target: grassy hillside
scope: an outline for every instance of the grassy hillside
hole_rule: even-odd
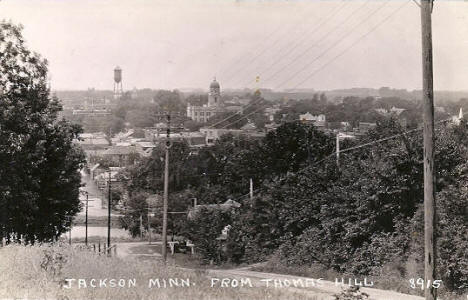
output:
[[[39,246],[29,246],[11,245],[0,249],[0,298],[55,299],[253,299],[317,299],[313,297],[307,297],[302,294],[289,293],[284,290],[267,289],[263,287],[223,288],[210,286],[211,281],[203,271],[190,271],[177,269],[169,266],[165,267],[159,262],[143,262],[130,259],[124,260],[118,258],[101,256],[87,250],[74,248],[65,244],[57,245],[50,245],[46,244]],[[191,287],[148,288],[148,280],[157,278],[162,284],[163,279],[176,278],[190,280]],[[111,287],[110,278],[118,279],[135,279],[136,286],[125,285],[125,287]],[[87,288],[78,288],[78,284],[75,280],[71,286],[65,279],[86,279]],[[99,287],[98,280],[107,278],[107,287]],[[90,286],[92,278],[96,279],[94,288]],[[69,290],[63,287],[70,286]]]

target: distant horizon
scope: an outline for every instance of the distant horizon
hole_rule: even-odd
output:
[[[130,90],[139,86],[170,90],[177,86],[206,88],[215,76],[224,88],[258,88],[287,89],[314,86],[323,90],[346,89],[356,86],[392,86],[397,89],[418,90],[422,87],[420,8],[411,0],[368,1],[364,0],[343,1],[335,0],[320,1],[208,0],[89,0],[71,1],[49,0],[1,0],[0,5],[0,20],[5,19],[24,26],[23,35],[29,49],[35,51],[48,60],[52,90],[82,90],[92,86],[100,90],[113,89],[113,69],[118,66],[122,67],[123,89]],[[465,90],[468,75],[468,34],[467,1],[435,1],[433,15],[434,90]]]
[[[383,87],[387,87],[393,90],[405,90],[409,92],[415,92],[422,91],[422,89],[412,89],[398,88],[394,88],[390,86],[383,86],[378,88],[368,87],[354,87],[346,88],[324,89],[319,89],[303,87],[304,88],[296,88],[292,90],[313,90],[318,92],[331,91],[344,90],[363,89],[367,89],[378,90]],[[194,87],[190,87],[168,88],[170,89],[162,88],[157,88],[144,87],[135,89],[139,90],[145,90],[147,89],[156,91],[159,90],[170,91],[179,90],[202,90],[208,92],[209,88]],[[85,89],[52,89],[51,92],[59,92],[88,91],[88,89],[94,89],[94,91],[107,92],[113,93],[113,89],[98,89],[92,87]],[[464,92],[468,93],[468,89],[464,90],[440,90],[434,89],[434,92]],[[223,89],[231,91],[233,90],[237,91],[241,91],[245,89],[250,90],[256,90],[253,88],[225,88]],[[274,92],[284,92],[292,89],[277,90],[270,88],[265,88],[263,87],[258,90],[270,90]],[[124,93],[133,91],[133,89],[128,90],[124,90]],[[221,85],[221,92],[222,94],[223,88]]]

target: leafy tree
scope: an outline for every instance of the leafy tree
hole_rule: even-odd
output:
[[[222,253],[221,244],[217,239],[221,234],[222,230],[231,223],[231,214],[229,211],[225,211],[218,209],[210,209],[203,207],[198,210],[194,217],[187,220],[182,232],[183,236],[189,239],[194,243],[198,253],[200,253],[205,262],[210,262],[212,261],[218,263],[226,259],[226,258]]]
[[[334,144],[333,138],[317,130],[313,125],[309,125],[298,122],[285,123],[274,131],[268,133],[262,143],[261,150],[259,154],[267,172],[273,176],[297,171],[305,165],[303,164],[316,162],[329,155],[332,151]]]
[[[132,236],[135,237],[141,234],[140,227],[140,216],[142,219],[142,225],[146,228],[148,228],[147,215],[148,209],[148,205],[146,200],[150,194],[144,192],[140,192],[132,195],[129,199],[125,204],[125,208],[122,215],[119,220],[122,227],[123,228],[129,231]]]
[[[47,86],[47,62],[37,54],[27,49],[21,34],[22,27],[6,22],[0,22],[0,48],[2,52],[0,59],[0,138],[0,205],[1,216],[0,223],[4,235],[9,240],[19,240],[21,235],[27,242],[44,241],[55,239],[67,230],[67,218],[75,215],[80,209],[79,195],[80,175],[78,171],[84,163],[84,155],[73,142],[80,132],[80,128],[65,121],[56,119],[61,108],[56,98],[51,98]]]

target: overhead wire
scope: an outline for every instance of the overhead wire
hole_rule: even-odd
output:
[[[240,70],[247,67],[247,68],[251,66],[256,60],[267,52],[271,49],[273,49],[279,42],[283,41],[285,37],[286,37],[290,34],[291,30],[296,28],[297,27],[302,23],[304,18],[302,18],[308,16],[308,10],[307,10],[303,12],[302,17],[299,22],[293,24],[291,28],[287,30],[270,44],[271,45],[265,44],[266,45],[262,49],[251,57],[245,64],[241,65],[237,64],[238,67],[231,69],[230,73],[228,73],[227,79],[224,80],[228,82],[234,78],[234,76],[238,75]],[[278,32],[276,30],[269,35],[273,35]],[[282,25],[279,25],[278,28],[282,28]]]
[[[372,11],[362,20],[353,26],[339,38],[322,52],[318,55],[314,57],[311,61],[303,65],[304,66],[298,70],[300,71],[294,71],[293,75],[286,80],[282,81],[277,87],[281,87],[283,86],[294,78],[299,74],[308,68],[314,63],[327,54],[333,49],[337,47],[341,43],[353,32],[359,27],[368,21],[374,15],[379,11],[389,4],[389,0],[383,3],[383,4]],[[266,81],[273,79],[277,75],[285,69],[283,67],[265,80]],[[290,63],[295,63],[295,62],[306,54],[307,54],[308,49],[301,53],[302,54],[298,56]]]
[[[264,80],[267,81],[272,77],[273,77],[288,67],[292,63],[296,61],[303,56],[309,51],[317,46],[317,44],[330,37],[332,33],[341,27],[346,23],[358,12],[372,0],[368,0],[352,11],[346,18],[324,34],[316,40],[308,47],[300,55],[293,58],[293,61],[288,63],[281,68],[272,75]],[[271,69],[282,61],[284,57],[286,57],[297,49],[301,42],[297,42],[291,47],[287,46],[289,51],[279,57],[279,59],[273,60],[271,64],[267,65],[269,66],[258,75],[261,77],[265,74]],[[320,29],[320,26],[317,26],[315,29]],[[308,36],[304,36],[304,38],[311,38]],[[326,22],[319,24],[320,25],[326,24]],[[313,30],[312,34],[316,32],[316,30]],[[329,17],[326,21],[330,20]],[[341,11],[339,9],[337,12]],[[249,82],[247,81],[245,85]]]
[[[315,167],[328,160],[332,158],[336,157],[337,153],[344,153],[352,151],[363,148],[390,140],[416,132],[424,130],[421,126],[420,128],[411,129],[401,133],[382,138],[366,143],[337,151],[335,151],[330,154],[326,156],[322,159],[297,171],[296,173],[299,173],[311,168]],[[453,120],[453,118],[448,118],[435,122],[435,125],[439,125]],[[249,193],[236,198],[234,201],[237,201],[242,199],[251,194]],[[263,188],[257,189],[256,193],[266,190],[268,188],[264,187]],[[463,117],[467,115],[468,113],[464,113]],[[285,178],[281,179],[284,180]]]
[[[346,6],[349,1],[344,1],[343,4],[334,9],[328,14],[322,18],[320,20],[316,26],[314,27],[309,31],[304,32],[299,40],[297,40],[293,43],[292,48],[289,44],[279,50],[278,54],[280,54],[280,59],[285,56],[289,54],[297,48],[303,41],[304,40],[308,38],[310,34],[313,34],[325,24],[332,19]],[[288,50],[289,48],[289,50],[286,54],[282,54],[283,50]],[[273,62],[278,62],[278,59],[273,59]],[[232,84],[235,85],[240,82],[236,81]],[[270,68],[273,64],[274,66],[274,63],[270,65]],[[242,80],[242,78],[246,76],[244,76],[240,79]],[[258,75],[260,74],[255,74]]]
[[[321,19],[325,22],[319,22],[319,23],[315,28],[314,26],[314,30],[311,32],[314,32],[321,27],[320,26],[324,24],[333,17],[342,9],[343,9],[348,2],[343,2],[343,4],[336,9],[336,8],[329,14],[323,19]],[[209,126],[208,128],[213,128],[218,125],[240,114],[237,112]],[[359,10],[354,10],[348,17],[345,21],[340,23],[341,24],[335,27],[334,26],[334,30],[338,28]],[[242,109],[244,110],[259,102],[260,102],[261,98],[257,101],[252,101],[247,105]],[[233,123],[224,126],[221,128],[225,128],[237,122],[246,118],[246,116],[244,116],[244,117]],[[257,56],[250,62],[253,62],[259,56]],[[256,110],[257,111],[261,110],[261,108]],[[369,3],[368,2],[368,1],[364,3],[365,4]],[[250,113],[249,116],[253,114],[254,113]],[[358,7],[361,8],[362,6]]]
[[[362,35],[353,43],[338,55],[314,72],[313,74],[316,74],[326,66],[330,64],[336,59],[341,56],[354,46],[360,41],[374,31],[384,23],[390,19],[390,18],[410,2],[405,2],[380,22],[375,26],[371,28],[371,30]],[[239,119],[222,127],[225,128],[231,126],[237,123],[246,118],[254,113],[259,111],[268,106],[266,105],[262,107],[251,113]],[[335,43],[324,52],[313,60],[313,61],[305,66],[301,71],[310,66],[311,63],[315,62],[318,58],[322,56],[329,50],[336,45],[342,41],[340,39]],[[373,10],[369,16],[372,16],[390,2],[386,2],[375,10]],[[356,24],[358,25],[352,27],[351,31],[360,26],[368,19],[365,19],[362,21]],[[297,75],[293,75],[292,77],[282,83],[283,84],[289,81]],[[304,82],[302,82],[294,87],[293,88],[297,87]],[[307,78],[305,81],[309,79]],[[268,78],[271,79],[272,77]]]
[[[279,32],[282,27],[283,29],[283,24],[279,24],[272,32],[270,32],[265,40],[261,45],[261,47],[257,47],[256,51],[252,51],[255,53],[259,53],[263,51],[267,48],[269,48],[265,45],[267,45],[266,41],[267,41],[276,34]],[[231,73],[232,71],[232,66],[237,66],[242,62],[245,57],[241,55],[236,61],[233,61],[227,65],[217,72],[217,74],[223,74],[225,70],[231,70],[227,74],[228,77],[232,75]],[[274,44],[276,43],[276,39],[273,43]],[[298,9],[297,7],[296,10]]]
[[[369,31],[362,35],[345,49],[324,64],[309,75],[303,80],[299,82],[299,83],[292,87],[293,89],[298,87],[329,65],[339,58],[352,48],[358,44],[358,43],[377,29],[383,24],[387,21],[404,7],[410,3],[409,1],[406,1],[385,18],[373,27]],[[282,82],[278,87],[278,88],[282,86],[296,76],[299,73],[295,73],[297,74],[287,80]],[[303,69],[302,67],[301,72],[311,65],[307,64]]]

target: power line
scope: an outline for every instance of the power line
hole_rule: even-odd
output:
[[[347,48],[331,61],[328,62],[319,69],[312,74],[314,74],[321,70],[333,61],[355,45],[362,39],[368,35],[376,29],[402,8],[406,3],[401,6],[381,22],[379,23],[368,32],[362,36],[354,43],[349,47]],[[299,71],[302,72],[306,68],[310,66],[310,64],[314,62],[319,58],[325,54],[329,50],[341,42],[341,39],[325,50],[322,54],[315,58],[312,62],[308,64],[303,68]],[[222,123],[233,117],[239,113],[236,113],[208,127],[213,127]],[[253,112],[239,119],[232,123],[226,125],[221,128],[225,128],[234,124],[240,121],[253,114]],[[368,15],[370,17],[385,6],[389,2],[386,2]],[[351,29],[351,31],[363,24],[368,19],[366,18]],[[283,82],[280,86],[285,83],[289,81],[297,75],[297,74],[287,80]],[[254,104],[255,103],[250,102],[244,109]],[[354,10],[348,17],[349,18],[358,10]],[[309,77],[298,85],[296,87],[303,83],[305,81],[309,79]],[[267,80],[272,78],[275,76],[270,76]],[[256,112],[263,108],[260,108],[254,112]],[[300,55],[303,55],[305,52],[304,52]],[[279,72],[277,72],[273,75],[275,75]]]
[[[253,112],[233,122],[222,127],[223,128],[225,128],[239,122],[240,121],[257,112],[264,108],[265,107],[261,107]],[[315,58],[313,62],[317,60],[319,58],[325,53],[332,48],[341,42],[340,38],[336,43],[332,44],[332,46],[326,49],[322,54]],[[332,31],[337,28],[342,24],[346,23],[350,18],[352,16],[363,6],[359,6],[358,10],[354,10],[346,19],[346,20],[332,30]],[[368,17],[370,17],[376,13],[378,11],[388,4],[388,2],[385,2],[384,4],[380,6],[375,10],[368,14]],[[236,113],[210,126],[211,127],[213,127],[224,122],[225,121],[237,115],[237,113]],[[364,20],[360,22],[349,31],[351,31],[363,24],[363,23],[367,21],[367,17]],[[307,50],[297,57],[293,61],[297,60],[299,58],[309,50],[309,47]],[[275,72],[272,77],[271,75],[267,80],[268,80],[274,77],[279,72]],[[248,107],[249,106],[254,104],[253,103],[249,103]],[[286,81],[286,82],[290,80],[291,78]],[[284,69],[283,67],[280,71]],[[326,34],[324,37],[327,36]],[[342,5],[341,8],[343,7]],[[381,24],[380,22],[379,25]]]
[[[339,153],[343,153],[348,152],[380,143],[415,132],[422,131],[424,128],[417,128],[415,129],[409,130],[402,133],[383,138],[370,142],[340,150],[339,149]],[[338,151],[334,151],[334,152],[326,156],[322,159],[297,171],[296,173],[299,173],[311,168],[315,167],[328,160],[336,156],[337,152]],[[447,119],[441,120],[435,123],[435,125],[443,124],[452,120],[452,117]],[[250,192],[235,199],[233,201],[238,201],[248,196],[249,196]],[[268,188],[264,187],[257,190],[257,194],[267,189]],[[468,113],[464,113],[463,116],[467,115]],[[286,178],[281,179],[285,180]]]
[[[265,104],[256,110],[246,115],[241,118],[240,118],[237,120],[222,127],[220,128],[222,129],[237,123],[242,120],[259,111],[269,106],[269,104]]]
[[[405,2],[384,19],[376,25],[369,31],[366,33],[362,35],[353,43],[352,44],[330,60],[320,67],[313,72],[303,80],[293,87],[293,89],[298,87],[315,75],[324,68],[332,63],[356,45],[363,39],[369,35],[387,21],[405,6],[410,2]],[[294,76],[290,78],[286,81],[282,82],[278,87],[284,85],[282,84],[286,83],[296,76],[295,74]],[[300,72],[301,72],[311,64],[307,64]]]
[[[325,24],[329,21],[345,7],[349,2],[343,2],[343,4],[336,9],[333,9],[330,14],[329,14],[321,19],[317,26],[313,27],[312,26],[312,30],[304,32],[302,36],[303,39],[300,39],[294,43],[292,48],[288,45],[287,45],[281,49],[278,53],[280,54],[279,59],[274,59],[273,62],[267,69],[268,70],[278,62],[285,56],[292,52],[293,51],[306,39],[309,34],[313,34]],[[289,50],[285,55],[281,55],[283,51],[283,50],[287,50],[289,48],[290,52]],[[233,85],[234,85],[239,82],[236,81]]]
[[[326,55],[327,53],[345,40],[349,35],[351,33],[356,29],[366,22],[381,9],[386,6],[390,2],[384,2],[383,4],[369,14],[360,22],[359,22],[343,35],[334,43],[332,44],[321,53],[317,56],[311,61],[303,66],[299,71],[294,72],[294,74],[290,77],[279,84],[278,87],[281,87],[299,74],[305,70],[322,57]],[[292,62],[297,61],[297,59],[303,56],[308,51],[305,51]],[[267,80],[272,78],[275,76],[270,76]],[[346,51],[351,48],[346,48],[345,52]],[[277,72],[273,75],[277,75],[279,72]],[[379,25],[383,23],[382,21]],[[371,32],[374,30],[372,28]],[[386,18],[385,21],[389,18]],[[360,41],[360,39],[357,40]]]
[[[247,66],[247,67],[251,66],[253,62],[254,62],[261,56],[269,50],[273,48],[288,35],[291,30],[291,29],[295,29],[302,22],[298,22],[291,27],[290,30],[284,32],[284,34],[279,36],[273,43],[269,46],[264,47],[262,50],[255,55],[243,66],[241,64],[241,67],[239,68],[234,69],[234,72],[231,68],[231,71],[227,77],[229,78],[225,81],[227,81],[231,80],[234,76],[238,74],[238,71],[240,71]],[[307,16],[308,11],[306,11],[303,15],[303,16]],[[272,34],[276,33],[277,32],[272,32]],[[281,28],[281,25],[278,27]]]
[[[311,49],[316,47],[318,43],[322,42],[324,40],[330,36],[330,35],[344,24],[364,6],[368,4],[372,0],[368,0],[356,9],[351,12],[344,20],[327,32],[314,42],[308,47],[300,55],[295,57],[292,62],[287,64],[265,79],[267,81],[275,76],[304,55]],[[278,59],[274,60],[262,73],[264,74],[279,63],[282,59],[292,53],[301,43],[301,42],[294,44],[291,48],[290,47],[288,52],[287,52]],[[315,33],[321,26],[317,26],[312,33]],[[324,22],[318,25],[324,25],[327,22]],[[330,18],[325,21],[331,20]],[[339,9],[337,12],[341,11]],[[308,36],[303,36],[306,38]]]
[[[406,2],[400,6],[389,15],[380,22],[369,31],[360,37],[353,43],[343,51],[336,56],[325,64],[315,71],[304,80],[292,88],[296,88],[306,81],[311,77],[316,74],[335,60],[341,56],[354,46],[360,41],[374,31],[380,26],[388,20],[395,14],[410,2]],[[223,128],[230,126],[244,119],[250,115],[264,108],[263,106],[257,110],[227,125],[223,126]],[[386,3],[375,10],[370,14],[371,16],[386,5]],[[355,26],[351,29],[353,30],[365,22],[360,22]],[[280,86],[285,83],[289,81],[297,75],[294,76],[283,82]],[[308,63],[300,72],[307,68],[311,63]],[[332,45],[332,47],[342,41],[340,39],[338,42]],[[319,57],[325,53],[331,48],[329,47],[326,51],[322,53]],[[317,57],[312,62],[316,61]]]
[[[256,51],[254,51],[255,53],[264,51],[268,49],[266,41],[278,33],[278,32],[283,26],[283,24],[278,25],[280,26],[275,27],[275,28],[267,37],[262,45],[262,46],[266,45],[264,46],[266,47],[258,47]],[[224,70],[230,70],[227,76],[231,78],[233,74],[232,71],[231,66],[235,66],[239,65],[245,57],[246,56],[240,56],[239,59],[234,62],[230,63],[230,64],[219,71],[218,74],[220,74],[224,73]],[[273,45],[277,43],[282,38],[279,38],[273,42]],[[296,10],[298,9],[297,7]]]
[[[218,125],[237,115],[239,115],[239,112],[236,112],[220,121],[216,122],[216,123],[209,126],[207,127],[210,128],[214,128],[214,126]],[[257,100],[251,100],[247,105],[242,108],[242,110],[244,110],[257,103],[261,101],[263,99],[259,99]]]

